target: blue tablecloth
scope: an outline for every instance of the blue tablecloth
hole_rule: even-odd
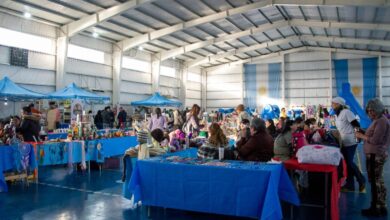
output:
[[[3,172],[10,170],[17,171],[19,172],[25,170],[31,171],[36,168],[36,162],[35,158],[34,151],[31,145],[27,145],[19,146],[0,146],[0,192],[7,192],[8,188],[3,175]]]
[[[160,157],[137,161],[128,187],[130,191],[134,196],[134,202],[142,201],[142,205],[158,206],[162,207],[221,214],[248,217],[255,217],[261,219],[283,219],[279,198],[296,205],[299,205],[299,199],[286,171],[282,164],[271,164],[250,162],[232,161],[200,160],[196,158],[196,149],[190,149],[190,150],[178,153],[178,155],[168,155]],[[184,154],[191,156],[188,158],[183,158],[179,156]]]
[[[73,163],[78,163],[82,161],[82,149],[83,151],[81,142],[59,142],[57,143],[46,143],[41,145],[37,145],[38,159],[39,165],[45,166],[46,165],[55,165]],[[88,159],[86,156],[86,162]]]
[[[136,136],[126,136],[128,137],[124,137],[105,139],[101,139],[90,141],[88,143],[88,153],[89,159],[95,161],[100,162],[104,161],[104,158],[109,157],[124,155],[125,151],[130,147],[134,147],[138,144]],[[99,142],[100,144],[100,149],[98,146]]]
[[[82,162],[82,151],[84,150],[85,156],[85,162],[90,160],[100,162],[104,162],[104,159],[108,157],[119,156],[123,155],[128,148],[134,147],[138,144],[136,136],[128,136],[126,137],[119,137],[107,139],[101,139],[91,140],[85,141],[85,145],[83,150],[81,141],[65,142],[61,142],[45,143],[41,145],[37,145],[38,159],[39,165],[53,165],[73,163],[77,163]]]

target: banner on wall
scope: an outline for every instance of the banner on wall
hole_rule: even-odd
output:
[[[349,83],[351,92],[360,105],[364,108],[369,100],[376,97],[376,82],[378,67],[378,60],[375,56],[375,58],[351,59],[343,59],[333,60],[334,66],[334,73],[335,75],[337,92],[338,96],[341,96],[343,90],[343,84]]]
[[[275,104],[275,102],[281,99],[280,92],[281,63],[271,63],[267,64],[244,64],[244,103],[247,107],[252,108],[256,108],[259,106],[264,106],[268,104]]]

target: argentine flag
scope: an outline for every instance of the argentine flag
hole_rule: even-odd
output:
[[[362,59],[343,59],[333,60],[334,64],[334,72],[336,81],[337,93],[338,96],[341,96],[342,92],[342,87],[343,83],[350,83],[351,91],[355,98],[361,106],[364,109],[368,101],[369,100],[376,97],[376,89],[377,82],[376,80],[378,68],[378,58],[364,58]]]
[[[245,89],[244,100],[244,104],[248,107],[252,108],[256,108],[260,105],[271,104],[275,103],[264,103],[268,100],[277,100],[281,98],[280,93],[281,63],[271,63],[267,64],[244,64],[244,80]]]

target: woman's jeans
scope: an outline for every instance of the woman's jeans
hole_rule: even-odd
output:
[[[354,157],[356,152],[357,144],[356,145],[348,146],[344,146],[340,149],[344,157],[345,161],[347,165],[347,171],[348,173],[345,187],[351,190],[354,190],[355,186],[354,182],[354,178],[355,176],[357,180],[359,184],[359,185],[363,185],[365,182],[365,178],[362,174],[357,166],[354,162]]]

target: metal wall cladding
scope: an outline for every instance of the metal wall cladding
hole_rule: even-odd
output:
[[[151,96],[149,95],[143,94],[139,94],[127,93],[121,92],[120,95],[120,103],[123,104],[127,104],[129,105],[132,101],[136,101],[145,99]]]
[[[199,99],[192,99],[188,98],[186,99],[185,100],[185,107],[191,108],[194,104],[196,104],[200,106],[201,106],[201,100]]]
[[[199,91],[195,91],[187,90],[186,93],[186,98],[191,99],[199,99],[200,101],[201,97],[201,92]]]
[[[5,76],[9,76],[11,80],[12,80],[16,83],[26,84],[39,85],[44,85],[51,86],[55,85],[55,73],[54,71],[35,69],[19,67],[7,65],[0,65],[0,77],[2,78]]]
[[[67,65],[67,69],[66,67],[67,72],[76,73],[82,75],[87,75],[99,77],[104,78],[108,78],[112,79],[112,67],[107,65],[90,62],[84,61],[79,60],[71,58],[68,58]]]
[[[0,27],[6,28],[12,30],[25,33],[32,34],[44,37],[52,38],[54,40],[57,36],[57,31],[56,27],[52,26],[26,19],[0,12]]]
[[[217,92],[209,91],[207,93],[207,99],[210,100],[220,100],[221,98],[232,99],[241,99],[242,93],[241,91],[225,91],[221,92],[215,91]]]
[[[175,88],[175,89],[180,87],[180,80],[177,78],[170,77],[166,76],[161,76],[160,74],[160,86],[168,87],[171,88]]]
[[[151,84],[151,73],[147,73],[141,72],[136,71],[122,68],[121,76],[122,80],[127,81],[142,83],[147,84]]]
[[[64,77],[65,81],[65,85],[67,85],[73,82],[74,82],[79,86],[84,88],[95,89],[106,91],[112,91],[113,89],[112,83],[112,79],[106,78],[101,78],[93,76],[86,75],[82,75],[68,72]]]
[[[201,83],[195,82],[193,82],[187,81],[186,88],[188,90],[194,90],[201,91]]]
[[[171,97],[178,98],[179,96],[179,89],[175,88],[166,87],[164,86],[160,86],[159,89],[159,93],[160,91],[161,95]]]
[[[230,107],[234,107],[242,103],[241,99],[233,99],[231,100],[225,99],[221,100],[207,100],[207,108],[221,108]]]
[[[29,51],[28,54],[28,67],[30,68],[46,70],[50,70],[55,71],[56,69],[56,56],[32,51]]]
[[[152,86],[149,84],[143,84],[134,82],[122,81],[120,91],[122,92],[134,94],[152,94]]]

